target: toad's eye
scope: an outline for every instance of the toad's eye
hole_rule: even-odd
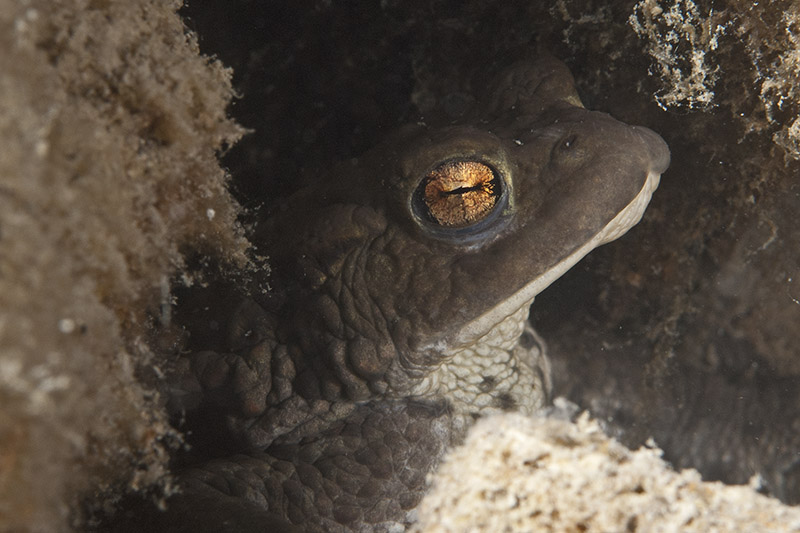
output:
[[[450,161],[441,164],[430,171],[420,184],[416,194],[425,216],[429,221],[445,228],[464,228],[485,220],[495,210],[503,193],[501,181],[493,169],[483,163],[475,161]]]

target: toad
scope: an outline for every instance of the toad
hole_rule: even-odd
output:
[[[331,168],[329,176],[295,194],[257,227],[252,240],[270,256],[270,290],[231,289],[218,297],[230,310],[223,337],[198,333],[200,348],[182,358],[181,390],[195,392],[180,399],[199,431],[224,435],[221,455],[184,468],[178,475],[181,492],[166,501],[167,511],[140,509],[128,515],[132,528],[183,531],[402,531],[414,518],[414,510],[426,490],[426,478],[449,447],[460,441],[476,418],[492,412],[517,411],[531,415],[549,402],[549,369],[541,340],[526,321],[535,296],[593,249],[622,235],[638,222],[670,159],[665,141],[647,128],[626,125],[582,106],[566,66],[547,55],[519,61],[498,73],[472,111],[441,126],[420,122],[402,127],[369,152]]]

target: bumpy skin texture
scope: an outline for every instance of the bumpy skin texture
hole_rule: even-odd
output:
[[[197,319],[192,344],[198,350],[182,359],[173,405],[186,413],[198,430],[223,435],[227,456],[187,469],[180,475],[183,493],[169,501],[167,513],[135,511],[132,524],[171,530],[258,531],[296,526],[306,531],[399,531],[413,519],[413,510],[425,491],[425,477],[449,446],[461,440],[473,419],[488,412],[517,410],[530,415],[547,402],[549,378],[546,359],[536,335],[524,325],[534,296],[595,246],[618,237],[637,222],[670,157],[664,141],[647,129],[623,125],[605,114],[583,110],[566,67],[550,57],[524,58],[479,87],[485,93],[472,113],[444,126],[421,122],[400,129],[362,157],[331,168],[328,175],[283,203],[257,229],[254,241],[270,255],[272,290],[265,294],[254,287],[234,287],[215,293],[230,311],[223,339]],[[440,227],[420,210],[418,188],[433,168],[451,160],[479,161],[499,175],[498,208],[471,226],[456,229]]]

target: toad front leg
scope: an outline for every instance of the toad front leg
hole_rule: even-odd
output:
[[[166,513],[128,511],[124,531],[164,531],[253,533],[266,531],[341,532],[351,531],[388,532],[402,531],[413,521],[415,509],[427,487],[426,475],[436,467],[445,450],[463,437],[463,426],[456,428],[445,404],[435,405],[409,401],[377,401],[359,405],[345,419],[332,424],[317,435],[290,442],[277,441],[265,450],[213,460],[182,472],[180,480],[181,493],[171,498]]]

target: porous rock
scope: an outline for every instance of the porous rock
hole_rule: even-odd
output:
[[[502,414],[481,420],[470,432],[464,444],[450,453],[433,478],[433,487],[418,508],[419,521],[412,530],[416,533],[570,531],[637,532],[682,532],[755,533],[800,531],[800,510],[757,493],[752,486],[731,486],[716,482],[704,482],[696,470],[675,471],[661,459],[661,451],[656,448],[642,448],[632,451],[604,434],[597,423],[584,414],[574,423],[553,418],[529,418],[514,414]]]

